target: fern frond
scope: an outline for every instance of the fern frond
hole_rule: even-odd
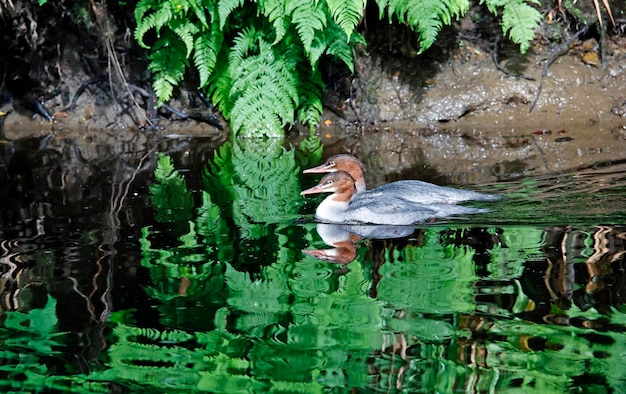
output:
[[[360,21],[363,17],[367,0],[326,0],[330,12],[334,20],[344,31],[349,40],[352,33]]]
[[[352,34],[349,42],[344,31],[340,27],[333,23],[325,30],[325,41],[331,43],[326,51],[328,55],[334,56],[344,62],[351,72],[354,72],[354,65],[352,47],[357,42],[364,42],[362,36],[356,32]]]
[[[140,0],[135,7],[134,12],[134,17],[137,22],[141,21],[149,10],[158,8],[160,4],[160,0]]]
[[[172,95],[173,89],[183,79],[185,71],[188,65],[186,59],[186,47],[174,32],[167,29],[156,42],[149,56],[150,61],[148,68],[154,75],[153,87],[160,102],[164,102],[170,99]]]
[[[534,39],[535,31],[539,26],[542,19],[541,13],[539,11],[527,4],[522,0],[516,0],[508,3],[503,9],[501,26],[502,25],[503,34],[508,35],[513,42],[520,45],[520,51],[525,54],[530,46],[531,41]]]
[[[175,34],[176,34],[185,45],[186,49],[186,59],[190,55],[194,48],[194,35],[198,33],[198,29],[195,24],[184,20],[175,20],[170,23],[170,27]]]
[[[285,125],[293,122],[294,113],[298,105],[298,92],[296,85],[295,73],[283,59],[278,59],[273,56],[272,50],[267,43],[267,49],[262,47],[261,54],[250,56],[243,60],[240,66],[243,74],[233,83],[232,93],[236,98],[232,111],[233,122],[232,126],[235,132],[244,129],[261,135],[266,134],[273,134],[282,130]]]
[[[245,137],[261,137],[266,135],[270,137],[279,137],[282,133],[284,123],[277,114],[273,105],[268,100],[268,92],[262,85],[258,85],[246,90],[244,94],[235,102],[231,113],[232,119],[232,126],[234,133],[238,134],[245,131]]]
[[[220,27],[223,30],[230,15],[233,11],[239,7],[243,6],[245,0],[218,0],[218,4],[217,8],[219,17]]]
[[[490,12],[496,16],[498,12],[498,8],[504,7],[506,5],[511,1],[509,0],[481,0],[479,4],[485,4]]]
[[[450,12],[454,17],[459,18],[469,11],[470,5],[468,0],[455,0],[450,2],[449,6]]]
[[[229,54],[229,65],[233,65],[237,66],[250,52],[254,52],[258,50],[257,41],[263,35],[253,27],[248,28],[245,28],[234,38],[233,43],[234,44],[231,48]]]
[[[401,23],[407,23],[411,28],[419,33],[420,53],[430,47],[434,42],[444,24],[448,25],[452,22],[452,17],[458,17],[469,9],[469,5],[468,0],[376,0],[381,12],[381,18],[386,10],[390,21],[395,15]]]
[[[300,71],[301,81],[298,87],[299,95],[301,104],[297,111],[297,117],[300,122],[311,127],[317,125],[323,110],[322,97],[325,87],[324,81],[322,79],[321,73],[317,67],[307,73],[303,70]]]
[[[218,28],[217,23],[213,23],[211,30],[200,33],[196,38],[194,44],[194,64],[198,71],[200,79],[200,88],[204,88],[207,84],[210,76],[214,69],[217,62],[218,55],[221,51],[224,39],[223,31]]]
[[[161,29],[173,19],[173,10],[171,4],[168,2],[158,5],[155,12],[146,16],[146,13],[151,9],[146,2],[142,2],[142,7],[135,10],[135,16],[137,24],[137,28],[135,30],[134,35],[140,46],[147,49],[148,47],[143,40],[146,33],[151,29],[155,29],[158,37],[160,33]]]
[[[311,49],[311,45],[317,31],[323,31],[326,26],[327,16],[327,9],[324,7],[325,3],[311,0],[287,0],[285,7],[285,13],[291,16],[292,22],[295,26],[307,54]]]
[[[273,44],[276,44],[282,40],[285,35],[290,24],[289,18],[285,15],[285,6],[286,0],[258,0],[259,13],[265,16],[274,28],[275,36]]]
[[[409,9],[406,15],[406,20],[410,26],[416,28],[419,34],[420,52],[422,52],[433,44],[441,29],[444,24],[450,24],[451,20],[451,14],[445,3],[439,0],[420,2],[420,7],[413,7]]]
[[[193,13],[204,28],[208,28],[210,23],[206,16],[205,11],[207,7],[202,0],[181,0],[181,2],[187,5],[193,12]]]

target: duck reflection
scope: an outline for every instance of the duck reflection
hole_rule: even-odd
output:
[[[353,261],[357,255],[357,242],[363,239],[389,239],[406,237],[412,234],[415,229],[411,226],[392,226],[370,225],[344,225],[338,224],[318,223],[316,229],[322,240],[328,245],[333,247],[326,249],[313,249],[303,250],[304,253],[323,261],[341,264],[347,264]]]

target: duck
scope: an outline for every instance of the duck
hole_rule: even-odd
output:
[[[357,198],[353,198],[357,193],[356,181],[351,175],[344,171],[339,170],[326,174],[318,184],[301,192],[302,196],[321,193],[331,193],[331,195],[325,198],[316,209],[315,218],[319,221],[326,223],[400,225],[411,225],[437,218],[450,217],[450,216],[488,212],[490,210],[449,204],[425,204],[407,200],[397,195],[390,194],[386,195],[363,193]]]
[[[412,202],[424,204],[455,204],[470,201],[497,201],[505,198],[499,195],[487,194],[441,186],[418,180],[402,180],[389,183],[367,191],[364,177],[365,167],[363,163],[354,156],[347,154],[339,154],[328,158],[323,164],[303,171],[304,174],[330,173],[340,171],[348,173],[355,181],[356,189],[355,198],[363,198],[367,199],[378,198],[398,197]]]

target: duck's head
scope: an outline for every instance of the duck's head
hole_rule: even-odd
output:
[[[316,167],[304,170],[303,173],[307,174],[324,173],[331,173],[341,171],[348,173],[355,181],[357,192],[361,192],[365,190],[365,181],[364,177],[365,169],[364,164],[355,157],[348,154],[340,154],[329,157],[323,164]]]

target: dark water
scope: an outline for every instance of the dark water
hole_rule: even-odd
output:
[[[319,226],[310,220],[318,199],[303,200],[298,193],[316,179],[299,175],[309,156],[306,151],[284,150],[280,141],[228,144],[215,153],[210,141],[142,136],[123,142],[102,145],[55,138],[1,143],[0,153],[0,391],[245,392],[514,392],[518,393],[619,392],[626,391],[626,273],[626,163],[603,163],[577,172],[516,180],[477,188],[507,195],[509,199],[490,206],[492,213],[408,227]]]

